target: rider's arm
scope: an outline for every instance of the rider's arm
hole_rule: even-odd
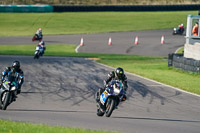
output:
[[[22,70],[20,70],[19,83],[20,87],[23,83],[24,81],[24,75]]]
[[[112,79],[113,77],[114,79],[115,73],[114,75],[114,71],[113,71],[109,73],[107,79],[106,78],[105,82],[107,85]]]
[[[2,81],[3,81],[5,77],[8,73],[10,71],[10,67],[6,67],[2,73],[1,80]]]
[[[125,91],[127,91],[128,87],[127,82],[127,78],[125,74],[124,77],[123,83]]]

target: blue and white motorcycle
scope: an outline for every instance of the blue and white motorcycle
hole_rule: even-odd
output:
[[[106,117],[110,117],[113,111],[114,110],[115,110],[124,97],[123,97],[125,93],[122,82],[121,82],[117,80],[112,80],[107,86],[105,90],[100,96],[100,101],[98,102],[97,109],[97,115],[99,116],[103,116],[105,113]]]
[[[43,55],[44,51],[44,48],[42,46],[38,45],[37,45],[35,50],[34,59],[39,59],[39,57]]]

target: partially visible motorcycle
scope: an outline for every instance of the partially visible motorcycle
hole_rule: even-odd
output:
[[[115,110],[119,104],[122,100],[123,96],[125,93],[123,85],[121,81],[117,80],[112,80],[107,86],[105,90],[100,96],[100,100],[101,101],[97,102],[97,115],[99,116],[103,116],[105,113],[106,117],[110,117],[114,109]]]
[[[173,33],[171,34],[176,35],[182,35],[184,32],[184,28],[181,29],[178,27],[173,29]]]
[[[43,35],[42,34],[40,35],[35,34],[32,39],[32,41],[38,40],[38,41],[43,39]]]
[[[44,50],[44,48],[42,46],[38,45],[37,44],[34,55],[34,59],[39,59],[40,56],[43,56]]]
[[[11,75],[7,75],[9,76],[6,76],[4,80],[0,89],[0,109],[5,110],[6,110],[8,105],[12,103],[12,102],[16,100],[17,90],[17,81],[15,77]]]

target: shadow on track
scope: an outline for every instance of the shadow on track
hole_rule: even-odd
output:
[[[126,119],[138,120],[142,120],[155,121],[169,121],[174,122],[172,121],[177,122],[189,122],[196,123],[200,123],[200,121],[188,120],[184,120],[172,119],[168,119],[154,118],[144,118],[130,117],[111,117],[113,118]]]

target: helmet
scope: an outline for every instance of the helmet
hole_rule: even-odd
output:
[[[121,78],[124,74],[124,70],[122,68],[118,67],[115,71],[117,75],[117,76]]]
[[[184,24],[181,24],[181,26],[184,26]]]
[[[40,31],[42,31],[42,28],[37,29]]]
[[[12,70],[19,70],[20,68],[20,62],[18,61],[14,61],[12,64]]]

